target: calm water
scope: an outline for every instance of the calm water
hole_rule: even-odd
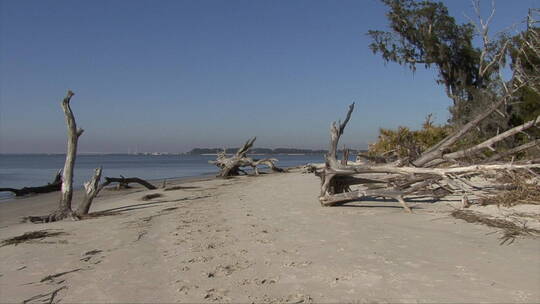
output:
[[[124,155],[77,155],[74,184],[78,188],[91,177],[95,168],[99,166],[103,166],[103,176],[118,177],[122,175],[126,177],[138,177],[149,180],[184,177],[193,177],[205,175],[213,175],[217,173],[217,167],[208,164],[208,160],[213,160],[216,156],[196,155],[161,155],[157,156],[143,155]],[[40,186],[51,182],[57,170],[63,168],[65,155],[0,155],[0,187],[20,188],[26,186]],[[269,157],[278,158],[278,167],[287,167],[301,165],[312,162],[323,162],[323,155],[261,155],[251,156],[255,158],[265,158]],[[13,196],[9,193],[0,192],[0,198],[4,199]]]

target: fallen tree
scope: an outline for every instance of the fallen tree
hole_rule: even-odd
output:
[[[311,166],[310,170],[316,174],[321,180],[321,189],[319,197],[322,206],[332,206],[368,197],[383,197],[392,198],[398,201],[406,211],[411,212],[405,201],[405,196],[431,193],[435,197],[435,190],[442,188],[447,191],[452,192],[460,191],[465,195],[464,184],[470,187],[477,187],[467,180],[467,176],[487,173],[488,172],[540,168],[540,164],[532,162],[526,163],[501,163],[475,164],[467,166],[453,166],[442,168],[430,168],[430,162],[443,158],[439,152],[444,150],[430,149],[419,157],[422,161],[417,163],[426,166],[402,166],[403,162],[399,160],[391,164],[356,163],[348,165],[344,162],[338,161],[337,155],[339,140],[342,135],[354,109],[354,103],[349,106],[344,122],[333,123],[330,130],[330,145],[324,166]],[[447,139],[443,140],[443,144],[436,144],[438,148],[446,146],[448,141],[457,141],[456,134],[466,134],[461,129],[451,135]],[[361,185],[359,189],[353,191],[350,186]],[[528,124],[535,125],[539,123],[538,119]],[[470,129],[470,125],[465,125],[464,128]],[[480,143],[481,147],[488,146]],[[495,140],[487,140],[491,143]]]
[[[24,196],[32,194],[37,194],[48,193],[62,190],[61,189],[62,183],[62,176],[61,170],[56,173],[55,177],[52,182],[47,184],[48,185],[33,187],[24,187],[19,189],[15,188],[0,188],[0,192],[11,192],[15,194],[15,196]]]
[[[263,165],[269,167],[274,172],[284,172],[284,170],[276,166],[275,164],[278,160],[274,158],[269,158],[257,160],[247,157],[247,153],[254,143],[257,137],[248,140],[232,157],[228,157],[225,150],[218,154],[216,161],[209,161],[209,163],[217,166],[220,170],[219,177],[224,177],[237,176],[241,173],[247,174],[248,173],[241,168],[246,167],[251,167],[254,171],[256,175],[260,174],[257,166]]]

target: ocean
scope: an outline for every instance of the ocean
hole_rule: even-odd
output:
[[[208,163],[209,160],[214,160],[216,156],[210,155],[137,155],[121,154],[87,155],[83,154],[77,156],[74,174],[74,188],[81,188],[84,182],[90,179],[96,167],[103,166],[103,176],[116,177],[122,176],[127,177],[137,177],[149,180],[157,180],[186,177],[210,176],[218,174],[218,168]],[[57,171],[64,167],[65,155],[57,154],[50,155],[42,154],[2,154],[0,158],[0,187],[21,188],[27,186],[42,186],[52,181]],[[279,160],[276,164],[280,167],[289,167],[307,164],[313,162],[324,162],[324,155],[319,154],[291,155],[280,154],[276,155],[249,155],[253,158],[275,158]],[[11,198],[13,194],[6,192],[0,192],[0,199]]]

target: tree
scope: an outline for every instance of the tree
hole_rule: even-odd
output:
[[[540,28],[536,26],[537,22],[534,17],[540,13],[539,9],[530,9],[527,21],[527,29],[512,38],[512,42],[508,52],[511,59],[511,66],[516,78],[524,84],[516,93],[514,97],[513,104],[508,108],[511,114],[509,122],[511,126],[518,125],[540,114]],[[532,132],[533,137],[540,138],[540,130],[536,130],[536,132]]]
[[[62,101],[61,105],[65,116],[67,127],[67,133],[68,137],[66,158],[64,168],[62,172],[62,180],[61,197],[59,203],[58,209],[50,215],[48,217],[48,221],[55,221],[70,217],[71,218],[76,218],[76,216],[72,210],[71,206],[73,194],[73,172],[76,159],[78,142],[79,137],[83,134],[84,130],[78,128],[70,105],[70,101],[74,94],[71,90],[68,90],[66,97]]]
[[[423,65],[427,68],[434,66],[438,72],[437,82],[445,86],[447,94],[453,100],[452,119],[457,120],[463,111],[457,111],[457,107],[462,109],[464,101],[470,101],[474,99],[475,89],[484,87],[497,66],[487,69],[481,73],[479,69],[481,51],[472,44],[475,28],[473,24],[469,23],[460,25],[449,15],[448,10],[443,4],[429,1],[418,2],[411,0],[381,0],[389,9],[387,15],[391,31],[370,30],[368,34],[373,40],[369,47],[376,54],[380,54],[386,62],[392,61],[407,67],[415,71],[418,65]]]
[[[519,126],[528,121],[533,120],[540,114],[538,98],[539,83],[538,50],[538,31],[531,25],[525,32],[515,37],[502,33],[494,40],[489,34],[490,23],[494,15],[494,7],[486,21],[482,18],[479,1],[473,1],[477,21],[458,25],[454,18],[448,15],[448,10],[443,4],[429,1],[397,0],[381,0],[389,9],[387,15],[391,31],[368,31],[373,40],[370,47],[375,54],[380,54],[387,62],[391,61],[408,67],[414,71],[419,63],[428,68],[434,66],[438,72],[438,82],[444,85],[448,96],[454,101],[450,109],[450,125],[455,131],[451,133],[449,138],[428,149],[413,165],[422,166],[428,158],[457,149],[456,145],[477,144],[498,134],[501,130]],[[523,142],[523,135],[505,139],[503,145],[510,149]],[[504,80],[503,70],[509,57],[513,60],[510,66],[513,72],[510,80]],[[398,140],[409,134],[408,130],[402,129],[395,131],[383,130],[387,133],[398,134]],[[475,47],[472,40],[476,34],[481,40],[481,47]]]

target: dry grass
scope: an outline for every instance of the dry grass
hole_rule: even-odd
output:
[[[38,231],[34,231],[25,233],[21,235],[10,238],[2,241],[0,248],[1,247],[9,245],[17,245],[21,243],[30,242],[39,239],[44,239],[42,238],[57,236],[67,234],[64,232],[50,232],[47,230],[42,230]]]
[[[500,191],[497,195],[485,197],[481,198],[479,202],[482,205],[495,205],[499,206],[510,207],[521,204],[540,204],[540,183],[537,177],[533,173],[523,172],[518,173],[516,172],[508,172],[498,179],[498,182],[513,186],[511,190]]]
[[[506,220],[490,218],[475,212],[468,210],[455,210],[450,214],[455,218],[464,220],[470,223],[477,223],[485,225],[491,227],[502,229],[504,235],[500,238],[501,240],[501,245],[506,243],[510,244],[514,242],[515,238],[519,236],[540,236],[540,230],[530,228],[523,226],[519,226],[512,222]]]

